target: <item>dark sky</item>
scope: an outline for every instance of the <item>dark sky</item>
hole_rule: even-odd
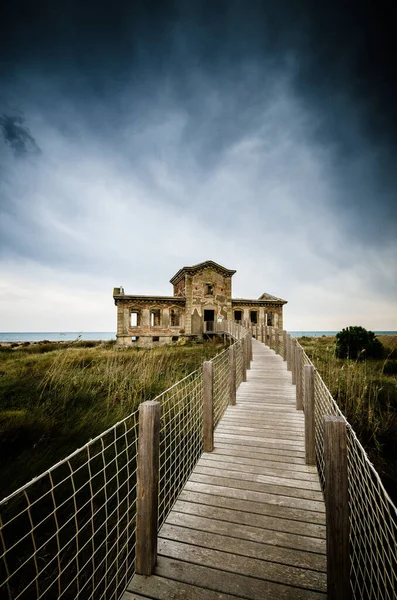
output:
[[[167,279],[182,265],[212,258],[240,272],[240,295],[260,295],[264,290],[290,299],[291,328],[299,327],[310,296],[321,328],[348,325],[345,320],[356,314],[371,328],[396,327],[397,132],[396,29],[392,2],[346,1],[320,2],[312,0],[240,1],[42,2],[15,1],[3,6],[0,22],[0,146],[1,256],[4,278],[2,307],[8,306],[9,290],[30,281],[60,290],[74,290],[78,323],[85,321],[85,308],[79,312],[81,280],[89,281],[106,302],[105,287],[122,284],[131,292],[168,292]],[[32,292],[24,288],[14,302],[23,308]],[[12,308],[6,308],[8,322],[17,328],[18,320]],[[105,306],[101,322],[112,323],[112,307]],[[361,309],[349,306],[365,298]]]

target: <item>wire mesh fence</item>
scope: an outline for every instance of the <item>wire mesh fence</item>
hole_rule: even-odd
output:
[[[213,390],[214,418],[214,427],[217,426],[221,418],[229,403],[230,385],[230,355],[227,349],[225,351],[216,356],[213,360],[214,375]]]
[[[158,527],[162,525],[189,477],[203,450],[203,382],[202,371],[200,368],[155,399],[162,405],[161,419],[159,506]]]
[[[397,510],[387,493],[378,475],[356,435],[347,421],[318,372],[315,370],[314,375],[316,460],[321,483],[325,488],[324,465],[324,444],[323,427],[324,417],[329,415],[342,417],[346,421],[347,435],[348,484],[349,496],[350,548],[351,571],[350,580],[353,599],[394,600],[397,596]],[[299,344],[302,351],[302,369],[298,376],[302,377],[303,398],[305,396],[305,365],[314,365]],[[290,343],[290,337],[288,333],[286,343]]]
[[[84,598],[91,599],[117,600],[124,592],[135,571],[137,464],[138,458],[139,413],[137,409],[126,418],[0,502],[0,597],[12,600],[43,600]],[[159,507],[158,524],[160,528],[194,468],[203,450],[203,382],[202,369],[198,369],[154,399],[161,403]],[[230,372],[229,351],[225,350],[213,359],[214,422],[216,426],[228,404],[230,396]],[[236,388],[241,384],[243,369],[242,338],[248,335],[248,331],[235,323],[225,322],[222,333],[229,334],[234,343],[236,355]]]
[[[0,589],[9,599],[98,598],[118,598],[125,588],[134,571],[135,546],[136,468],[138,429],[138,411],[105,432],[0,503],[0,536],[2,549],[0,565]]]

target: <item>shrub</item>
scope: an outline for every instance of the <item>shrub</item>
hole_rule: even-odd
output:
[[[372,331],[368,331],[364,328],[360,326],[350,326],[337,333],[336,338],[336,356],[340,358],[347,358],[355,360],[357,359],[374,358],[382,357],[383,353],[383,346]]]
[[[390,359],[385,361],[383,369],[383,373],[387,375],[396,375],[397,373],[397,360],[390,360]]]

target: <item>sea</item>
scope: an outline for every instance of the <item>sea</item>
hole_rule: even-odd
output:
[[[99,341],[116,340],[116,332],[85,332],[81,331],[79,332],[0,332],[0,342],[38,342],[46,340],[53,342],[66,341],[76,341],[80,340]],[[313,337],[331,336],[336,335],[337,331],[288,331],[294,337],[300,337],[304,336]],[[382,334],[397,335],[397,331],[375,331],[376,334]]]

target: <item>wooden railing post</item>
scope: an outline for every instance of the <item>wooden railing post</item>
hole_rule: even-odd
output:
[[[203,363],[203,424],[204,452],[212,452],[214,447],[214,438],[213,415],[213,364],[210,360]]]
[[[273,344],[273,330],[272,326],[268,326],[268,330],[269,344],[269,348],[271,348],[272,350]]]
[[[251,335],[249,337],[249,343],[250,357],[250,361],[254,360],[253,359],[253,346],[252,339],[253,339]],[[251,367],[250,363],[248,368],[252,368]]]
[[[139,430],[137,476],[136,525],[136,573],[147,576],[152,574],[157,558],[158,497],[159,470],[160,422],[161,404],[155,401],[149,401],[139,404]]]
[[[247,350],[246,357],[246,366],[247,370],[249,370],[251,366],[251,339],[250,335],[247,335],[245,339],[246,341],[246,352]]]
[[[264,327],[264,342],[266,346],[267,344],[267,325],[265,322]]]
[[[263,344],[265,340],[264,339],[264,325],[262,322],[261,327],[261,341]]]
[[[305,431],[305,454],[306,464],[313,465],[316,463],[315,439],[315,409],[314,386],[314,371],[315,369],[313,365],[305,365],[305,388],[304,409]]]
[[[349,600],[351,596],[350,574],[349,529],[348,489],[347,446],[346,423],[342,417],[324,416],[324,446],[326,525],[327,549],[327,599],[332,600]]]
[[[296,410],[303,410],[303,388],[302,384],[303,356],[303,351],[302,346],[296,345],[295,350],[295,358],[296,380]]]
[[[276,354],[280,353],[279,352],[279,330],[277,327],[275,330],[275,334],[274,349]]]
[[[283,337],[283,358],[285,362],[287,359],[287,334],[286,330],[284,330],[282,331]]]
[[[295,385],[296,383],[296,368],[295,361],[296,357],[295,355],[295,351],[296,345],[295,340],[291,335],[291,366],[292,380],[292,384]]]
[[[229,388],[229,405],[236,405],[236,360],[235,345],[230,346],[228,351],[229,353],[229,365],[230,369]]]
[[[291,369],[291,345],[290,336],[291,335],[287,334],[286,339],[286,345],[287,351],[286,356],[287,366],[287,370],[290,371]]]
[[[242,381],[245,382],[247,381],[247,353],[248,355],[247,342],[246,337],[243,337],[241,341],[242,343]]]

